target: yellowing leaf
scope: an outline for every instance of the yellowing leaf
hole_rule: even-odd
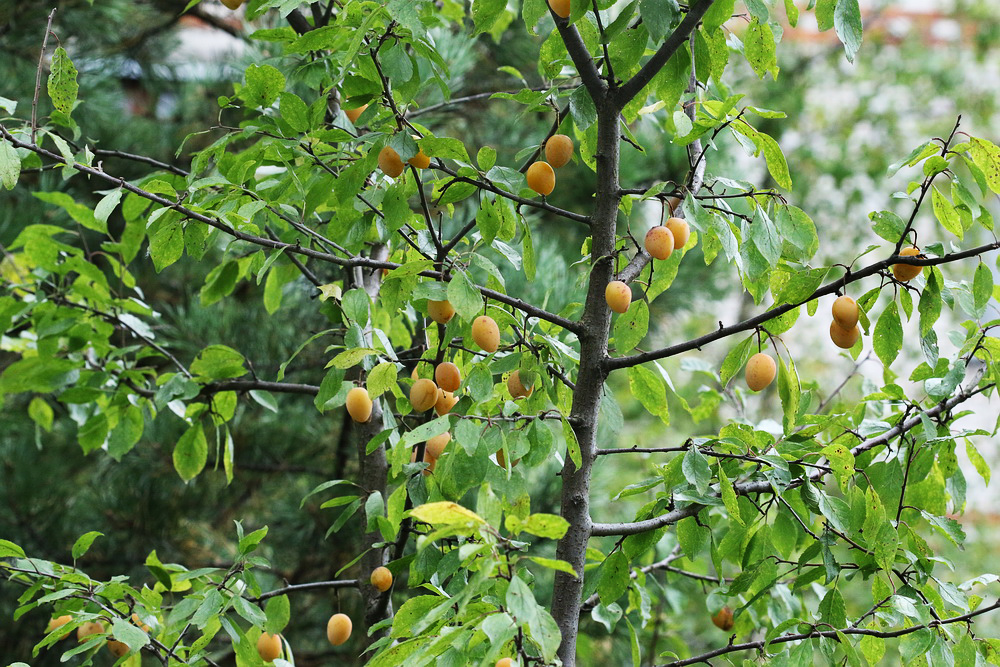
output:
[[[486,524],[485,520],[475,513],[453,502],[436,502],[421,505],[411,510],[411,516],[425,523],[436,526],[441,525],[472,523]]]

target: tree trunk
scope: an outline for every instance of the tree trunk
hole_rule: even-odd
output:
[[[596,455],[596,440],[599,409],[607,371],[605,367],[611,318],[611,312],[605,300],[605,288],[613,277],[615,266],[616,223],[619,201],[619,165],[620,149],[619,110],[607,99],[598,101],[597,187],[595,208],[591,223],[592,245],[591,249],[592,265],[580,337],[580,365],[571,411],[572,425],[581,450],[582,465],[578,470],[568,455],[562,473],[561,515],[571,524],[557,548],[557,557],[569,563],[580,576],[576,578],[562,572],[556,572],[553,596],[553,616],[561,631],[562,639],[558,654],[564,666],[574,667],[583,584],[583,574],[586,548],[590,536],[589,489],[592,465]]]

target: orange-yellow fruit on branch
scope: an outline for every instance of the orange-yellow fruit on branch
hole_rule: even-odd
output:
[[[133,613],[131,616],[131,620],[133,624],[140,628],[147,633],[151,632],[151,627],[147,624],[142,621],[137,613]]]
[[[393,575],[389,569],[383,566],[379,566],[371,573],[370,580],[371,585],[379,591],[384,592],[391,588],[393,580]]]
[[[472,322],[471,333],[474,342],[484,351],[488,353],[493,353],[497,351],[500,339],[500,334],[498,326],[495,320],[491,316],[483,315],[478,317]]]
[[[416,155],[408,160],[408,164],[418,169],[425,169],[429,167],[430,163],[430,158],[420,149]]]
[[[449,413],[459,401],[459,398],[455,396],[452,392],[446,392],[443,390],[439,389],[438,398],[435,404],[435,410],[438,416],[443,416]]]
[[[715,626],[724,631],[728,631],[732,629],[734,625],[733,612],[729,606],[724,606],[718,613],[712,616],[712,621]]]
[[[428,300],[427,304],[428,316],[434,321],[440,324],[447,324],[455,314],[455,310],[450,301],[446,300],[438,301],[432,300]]]
[[[327,637],[329,642],[333,645],[338,646],[344,644],[350,637],[352,630],[352,621],[346,614],[338,613],[330,617],[327,626]]]
[[[448,362],[443,362],[436,367],[435,372],[435,380],[438,386],[446,391],[452,392],[457,391],[461,383],[461,374],[459,369],[454,363]]]
[[[607,285],[605,293],[606,301],[609,307],[615,312],[621,314],[626,312],[630,305],[632,297],[631,290],[627,284],[621,281],[612,281]]]
[[[571,10],[571,0],[548,0],[548,4],[552,11],[561,18],[568,18]]]
[[[507,379],[507,387],[509,392],[514,399],[524,398],[530,396],[533,391],[533,385],[530,387],[525,387],[521,379],[519,370],[515,370]]]
[[[280,635],[276,634],[270,634],[264,631],[258,640],[257,645],[257,650],[259,655],[264,662],[271,662],[280,657],[282,648]]]
[[[648,254],[654,258],[660,260],[665,260],[669,258],[674,249],[674,241],[673,234],[666,226],[657,226],[650,229],[645,236],[644,245]]]
[[[511,658],[502,658],[495,663],[495,667],[516,667]]]
[[[425,444],[425,452],[437,459],[441,457],[447,445],[451,440],[451,436],[449,432],[444,433],[428,439]]]
[[[77,628],[77,640],[83,642],[87,637],[105,632],[105,629],[102,623],[98,622],[85,622]]]
[[[859,318],[859,308],[855,300],[848,296],[844,295],[837,298],[833,304],[832,309],[832,315],[835,322],[843,329],[848,331],[852,329],[857,325]]]
[[[555,175],[554,171],[550,165],[543,161],[537,161],[528,168],[525,174],[528,187],[539,194],[546,196],[550,194],[554,190],[555,184]]]
[[[757,353],[750,358],[746,365],[745,371],[747,384],[750,389],[754,391],[759,391],[767,387],[774,379],[776,375],[776,365],[774,360],[768,355],[764,353]]]
[[[858,340],[861,334],[860,329],[856,324],[853,328],[848,329],[842,328],[836,321],[832,321],[830,327],[830,336],[835,345],[843,349],[851,349]]]
[[[438,388],[433,381],[425,378],[420,378],[414,383],[410,390],[409,396],[411,404],[416,412],[423,412],[434,406],[438,398]]]
[[[572,139],[566,135],[560,134],[555,134],[546,141],[544,149],[546,160],[553,168],[559,168],[567,164],[571,159],[574,149],[574,145]]]
[[[231,10],[235,10],[239,8],[243,4],[243,0],[222,0],[222,2],[227,8]]]
[[[684,219],[676,217],[672,217],[667,220],[666,225],[673,235],[674,245],[675,250],[681,249],[686,245],[690,235],[690,228],[688,224]]]
[[[921,274],[924,267],[905,264],[894,264],[892,267],[894,277],[901,282],[906,282],[915,278]],[[920,255],[920,250],[915,247],[909,247],[901,250],[899,255],[903,257],[914,257]]]
[[[437,458],[431,455],[425,446],[423,457],[423,462],[428,464],[428,467],[424,468],[422,472],[423,476],[428,476],[435,470]],[[411,452],[410,462],[414,464],[417,460],[417,449],[415,446]]]
[[[346,398],[346,407],[349,414],[354,421],[360,423],[366,422],[370,419],[373,407],[373,403],[367,390],[361,387],[355,387],[350,390]]]
[[[385,146],[380,151],[378,157],[378,166],[386,175],[395,178],[401,175],[404,170],[404,165],[398,153],[391,146]]]
[[[46,633],[50,633],[68,623],[72,620],[72,616],[68,615],[64,615],[51,619],[48,624],[46,631]]]
[[[122,657],[128,654],[129,648],[127,644],[116,640],[112,640],[108,642],[107,646],[112,655],[118,658]]]
[[[356,123],[358,119],[362,114],[368,107],[368,104],[365,104],[360,107],[349,109],[344,109],[345,113],[352,124]]]

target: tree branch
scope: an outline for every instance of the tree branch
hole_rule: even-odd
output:
[[[993,387],[991,384],[969,390],[963,390],[957,395],[942,401],[931,408],[898,424],[881,435],[865,440],[850,450],[856,456],[877,446],[886,444],[894,438],[914,428],[922,423],[922,416],[933,417],[948,411],[968,399]],[[707,506],[698,503],[694,503],[660,516],[640,521],[615,523],[593,523],[591,533],[593,537],[630,535],[645,532],[676,523],[685,518],[696,515]],[[770,482],[766,480],[745,483],[733,484],[736,495],[743,495],[775,492]],[[800,487],[807,479],[814,483],[827,474],[826,470],[820,469],[810,475],[792,480],[782,491]]]
[[[768,321],[800,306],[826,295],[834,294],[847,285],[886,270],[894,264],[907,264],[919,266],[930,266],[946,264],[977,256],[993,250],[1000,249],[1000,241],[979,246],[963,251],[934,258],[903,257],[894,255],[856,271],[849,272],[840,278],[817,289],[807,297],[797,302],[784,304],[773,308],[758,315],[727,327],[722,327],[704,336],[665,348],[624,357],[609,358],[606,363],[611,370],[626,368],[651,361],[671,357],[695,349],[700,349],[704,345],[744,331],[752,330]]]
[[[256,603],[266,600],[270,598],[290,593],[315,590],[349,588],[356,588],[358,585],[358,579],[350,579],[348,580],[342,580],[322,581],[291,585],[264,593],[260,596],[247,598],[249,601]]]
[[[608,85],[601,77],[592,56],[584,43],[580,34],[576,27],[554,13],[550,7],[550,13],[552,17],[569,54],[588,92],[595,103],[603,99],[608,94]]]
[[[687,14],[675,30],[666,40],[652,57],[643,65],[641,69],[614,94],[614,103],[620,110],[646,87],[671,57],[687,40],[696,29],[703,16],[716,0],[701,0],[690,7]]]
[[[660,665],[656,667],[679,667],[701,663],[708,663],[709,659],[730,653],[751,650],[761,650],[767,645],[779,644],[816,638],[828,638],[837,639],[839,634],[848,635],[866,635],[881,638],[893,638],[909,634],[924,629],[928,629],[955,623],[965,623],[981,615],[1000,609],[1000,600],[992,604],[963,615],[940,620],[934,620],[926,624],[921,624],[895,630],[883,631],[863,628],[849,627],[838,630],[816,631],[781,636],[770,641],[756,641],[739,644],[730,644],[694,657]]]

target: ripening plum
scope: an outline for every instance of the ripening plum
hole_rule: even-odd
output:
[[[441,389],[439,389],[438,397],[435,403],[435,410],[438,416],[443,416],[449,413],[459,401],[459,398],[455,396],[452,392],[447,392]]]
[[[478,317],[473,321],[471,329],[471,334],[474,341],[482,350],[488,353],[492,353],[496,352],[499,346],[500,334],[498,326],[495,320],[491,316],[483,315]]]
[[[45,633],[50,633],[70,622],[72,619],[72,615],[64,615],[50,619]]]
[[[348,615],[341,613],[337,613],[330,617],[327,627],[327,637],[329,642],[333,645],[338,646],[344,644],[350,637],[352,630],[352,621]]]
[[[674,242],[673,233],[665,226],[657,226],[650,229],[645,236],[644,246],[648,254],[654,258],[660,260],[665,260],[669,258],[674,249]]]
[[[667,220],[666,225],[673,235],[674,243],[674,250],[678,250],[682,248],[686,245],[690,235],[690,228],[688,224],[684,219],[676,217],[672,217]]]
[[[430,165],[430,158],[420,148],[417,154],[411,158],[406,162],[417,169],[427,169]]]
[[[378,157],[378,166],[386,175],[395,178],[399,177],[404,171],[404,165],[398,153],[391,146],[385,146],[380,151]]]
[[[572,139],[566,135],[560,134],[555,134],[546,141],[544,149],[546,160],[553,168],[559,168],[567,164],[570,160],[573,154],[574,146]]]
[[[712,621],[715,626],[724,631],[728,631],[732,629],[734,625],[733,612],[729,606],[724,606],[718,613],[712,616]]]
[[[360,423],[366,422],[370,419],[373,407],[373,403],[366,388],[356,387],[350,390],[346,398],[346,408],[349,414],[354,421]]]
[[[451,435],[448,431],[444,433],[430,438],[426,442],[424,450],[436,459],[440,458],[447,445],[451,440]]]
[[[99,634],[105,632],[105,628],[103,624],[99,622],[95,622],[85,622],[77,628],[77,639],[81,642],[91,635]]]
[[[746,365],[745,374],[748,387],[753,391],[760,391],[769,386],[776,376],[776,365],[774,359],[764,353],[757,353],[750,358]]]
[[[519,370],[515,370],[508,377],[506,384],[509,392],[514,399],[518,399],[527,397],[531,395],[533,391],[533,385],[526,388],[522,382]]]
[[[452,319],[456,312],[450,301],[446,300],[439,301],[433,300],[427,300],[427,306],[428,316],[434,321],[440,324],[446,324]]]
[[[511,658],[507,657],[502,658],[495,663],[495,667],[516,667]]]
[[[364,111],[368,108],[368,104],[365,104],[359,107],[348,109],[343,109],[346,115],[353,125],[355,124]]]
[[[901,282],[906,282],[915,278],[921,274],[923,267],[906,264],[893,264],[892,267],[894,277]],[[898,254],[903,257],[914,257],[920,255],[920,250],[915,247],[909,247],[901,250]]]
[[[558,16],[565,19],[569,17],[571,9],[571,0],[548,0],[548,4],[551,10]]]
[[[108,641],[107,647],[111,654],[117,658],[127,655],[129,651],[128,645],[122,642],[115,640]]]
[[[625,283],[621,281],[612,281],[607,285],[605,293],[606,301],[609,307],[615,312],[621,314],[627,312],[631,302],[632,294],[630,287]]]
[[[258,640],[257,645],[257,650],[259,655],[264,662],[272,662],[280,656],[282,649],[280,635],[276,634],[270,634],[264,631]]]
[[[236,10],[242,5],[244,0],[222,0],[222,4],[231,10]]]
[[[393,580],[393,576],[390,570],[383,566],[378,566],[372,573],[370,577],[370,584],[380,592],[386,592],[391,588]]]
[[[843,349],[851,349],[858,340],[861,334],[860,329],[857,325],[850,329],[842,328],[836,321],[832,321],[830,327],[830,337],[834,344]]]
[[[550,165],[543,161],[537,161],[528,168],[525,174],[528,187],[539,194],[546,196],[550,194],[554,190],[555,184],[555,175],[554,171]]]
[[[852,329],[857,325],[859,318],[859,307],[855,300],[848,296],[844,295],[837,298],[832,306],[832,315],[835,322],[843,329],[848,331]]]
[[[435,372],[435,380],[437,385],[444,390],[451,392],[457,391],[461,383],[461,374],[459,369],[454,363],[448,362],[443,362],[436,367]]]
[[[421,378],[416,381],[410,389],[409,398],[414,410],[418,412],[423,412],[434,406],[438,399],[438,388],[433,381],[425,378]]]

